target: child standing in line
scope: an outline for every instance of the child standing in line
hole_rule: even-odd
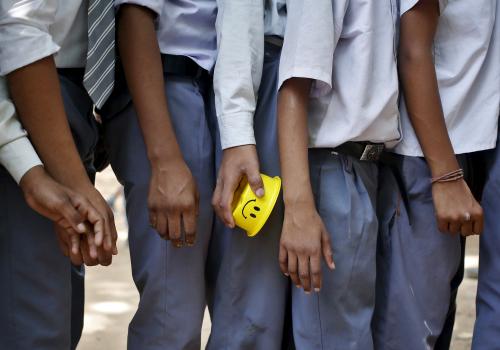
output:
[[[293,333],[297,349],[373,349],[371,323],[375,302],[376,249],[378,226],[376,207],[378,168],[376,163],[385,146],[391,146],[400,139],[398,104],[398,83],[395,52],[397,12],[397,1],[350,1],[320,2],[315,7],[305,7],[301,1],[293,1],[288,7],[288,22],[280,67],[280,91],[278,107],[280,156],[283,179],[285,214],[281,239],[279,259],[282,271],[291,278],[294,285],[292,292]]]
[[[437,341],[444,328],[452,297],[452,283],[459,269],[462,255],[460,237],[481,233],[483,229],[483,211],[471,190],[478,186],[478,151],[493,148],[496,144],[500,95],[498,88],[498,62],[500,58],[497,44],[493,43],[497,2],[493,0],[476,1],[460,0],[454,1],[416,0],[401,2],[401,29],[399,49],[399,64],[403,93],[400,105],[404,139],[395,149],[396,175],[401,179],[399,189],[387,168],[382,169],[380,212],[382,223],[378,259],[377,306],[373,323],[376,347],[382,349],[411,349],[448,348],[452,332]],[[452,299],[451,311],[455,305]]]

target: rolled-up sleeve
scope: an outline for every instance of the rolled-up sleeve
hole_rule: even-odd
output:
[[[287,80],[291,78],[308,78],[314,80],[313,89],[318,94],[332,88],[332,80],[333,60],[335,44],[335,31],[332,4],[332,0],[288,0],[287,5],[287,23],[279,71],[279,88]]]
[[[24,174],[33,167],[42,164],[36,152],[30,142],[25,131],[22,127],[16,116],[13,104],[8,98],[4,79],[0,77],[0,164],[4,166],[18,184]]]
[[[118,7],[122,5],[127,4],[135,5],[145,7],[156,13],[158,17],[161,13],[164,5],[166,1],[164,0],[115,0],[114,3],[115,3],[115,7]]]
[[[60,48],[54,41],[49,32],[49,27],[54,23],[55,15],[57,11],[58,4],[57,0],[2,0],[0,3],[0,40],[3,45],[0,45],[0,75],[5,75],[17,69],[32,63],[45,57],[55,54]]]
[[[413,8],[420,0],[402,0],[400,6],[400,16],[402,16],[407,12]],[[443,13],[445,8],[447,5],[449,0],[438,0],[439,9],[440,13]]]
[[[214,74],[214,84],[216,108],[223,149],[248,144],[255,144],[255,139],[253,127],[253,120],[257,102],[258,92],[262,75],[264,52],[264,5],[262,0],[219,0],[217,22],[218,54]]]

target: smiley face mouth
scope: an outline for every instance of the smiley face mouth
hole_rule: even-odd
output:
[[[244,219],[247,219],[247,216],[245,214],[245,210],[248,204],[254,202],[256,202],[256,199],[253,199],[246,202],[242,209],[242,215]],[[256,218],[256,215],[254,213],[250,213],[250,215],[252,218]],[[260,208],[258,207],[254,207],[254,208],[256,211],[260,211]]]

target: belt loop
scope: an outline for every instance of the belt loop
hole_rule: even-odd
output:
[[[341,155],[341,158],[344,164],[345,168],[346,171],[351,174],[353,173],[353,161],[351,157],[346,155]]]

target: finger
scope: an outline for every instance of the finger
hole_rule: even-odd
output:
[[[92,258],[95,259],[98,257],[97,252],[97,248],[95,244],[95,240],[94,235],[90,230],[86,235],[87,243],[89,249],[89,253]]]
[[[185,213],[182,217],[184,230],[185,234],[185,241],[187,246],[192,246],[195,244],[196,238],[196,233],[197,221],[196,212],[192,211],[194,212],[189,212]]]
[[[71,249],[71,254],[74,255],[78,255],[80,250],[80,237],[77,235],[72,234],[70,235]]]
[[[477,235],[481,234],[483,231],[484,221],[484,217],[482,209],[479,209],[476,213],[472,215],[473,227],[473,233]]]
[[[220,205],[222,196],[223,182],[222,178],[218,178],[217,181],[216,187],[213,194],[212,199],[212,205],[215,212],[218,217],[222,220],[223,220],[222,210]]]
[[[162,214],[157,214],[156,218],[157,218],[156,226],[155,228],[161,237],[167,240],[169,239],[167,222],[167,218]]]
[[[234,220],[232,212],[232,204],[234,196],[234,193],[238,187],[241,177],[239,176],[230,175],[225,178],[224,185],[221,197],[221,205],[220,203],[222,213],[222,217],[224,222],[228,227],[232,228],[236,227],[235,226]]]
[[[461,235],[465,237],[473,234],[473,223],[470,219],[469,221],[463,222],[461,226]]]
[[[315,292],[319,292],[321,288],[322,283],[321,262],[321,256],[319,254],[311,256],[310,261],[311,285]]]
[[[322,238],[322,253],[325,261],[327,265],[330,270],[334,270],[335,268],[335,264],[333,258],[333,252],[331,244],[330,236],[325,227],[323,227],[321,240]]]
[[[455,234],[459,234],[461,230],[461,223],[456,221],[450,221],[448,225],[448,232],[454,235]]]
[[[258,197],[263,197],[265,193],[263,181],[259,171],[258,166],[257,168],[251,169],[247,172],[247,179],[251,189],[252,189],[253,193]]]
[[[438,227],[439,231],[444,234],[448,233],[448,229],[449,229],[448,225],[448,221],[441,219],[437,219]]]
[[[111,249],[113,255],[117,255],[118,253],[116,243],[118,239],[118,236],[116,227],[114,217],[112,210],[108,208],[108,220],[106,220],[107,225],[108,223],[108,228],[109,232],[106,237],[106,246],[110,247],[110,251]]]
[[[60,211],[63,217],[77,233],[84,234],[86,229],[83,223],[85,218],[81,214],[77,209],[80,204],[84,199],[76,194],[74,198],[70,197],[70,200],[64,202]]]
[[[280,243],[279,254],[279,260],[280,268],[282,272],[285,276],[289,276],[288,265],[288,253],[285,247],[281,244]]]
[[[108,252],[106,252],[102,247],[98,247],[100,248],[97,248],[97,252],[99,264],[103,266],[108,266],[111,264],[112,260],[112,254]]]
[[[185,245],[182,239],[181,230],[181,219],[180,214],[176,213],[168,216],[168,230],[170,238],[174,247],[179,248]]]
[[[105,219],[91,204],[87,199],[81,198],[75,203],[74,203],[77,209],[84,219],[90,223],[92,227],[88,228],[90,231],[94,232],[95,238],[95,242],[96,246],[102,246],[103,242],[106,233],[105,230],[104,223]]]
[[[81,252],[84,264],[88,266],[94,266],[98,264],[98,260],[91,257],[89,253],[89,249],[88,244],[86,239],[82,238],[81,239],[80,245],[81,249]]]
[[[70,235],[71,246],[70,259],[73,265],[80,266],[83,262],[83,258],[80,251],[80,245],[81,235],[76,233]]]
[[[298,256],[299,272],[299,276],[301,284],[306,294],[309,294],[311,291],[311,287],[310,268],[310,260],[308,255],[300,255]]]
[[[298,264],[297,257],[295,253],[289,251],[288,254],[288,271],[291,279],[294,284],[297,288],[300,288],[301,286],[300,280],[298,274]]]

